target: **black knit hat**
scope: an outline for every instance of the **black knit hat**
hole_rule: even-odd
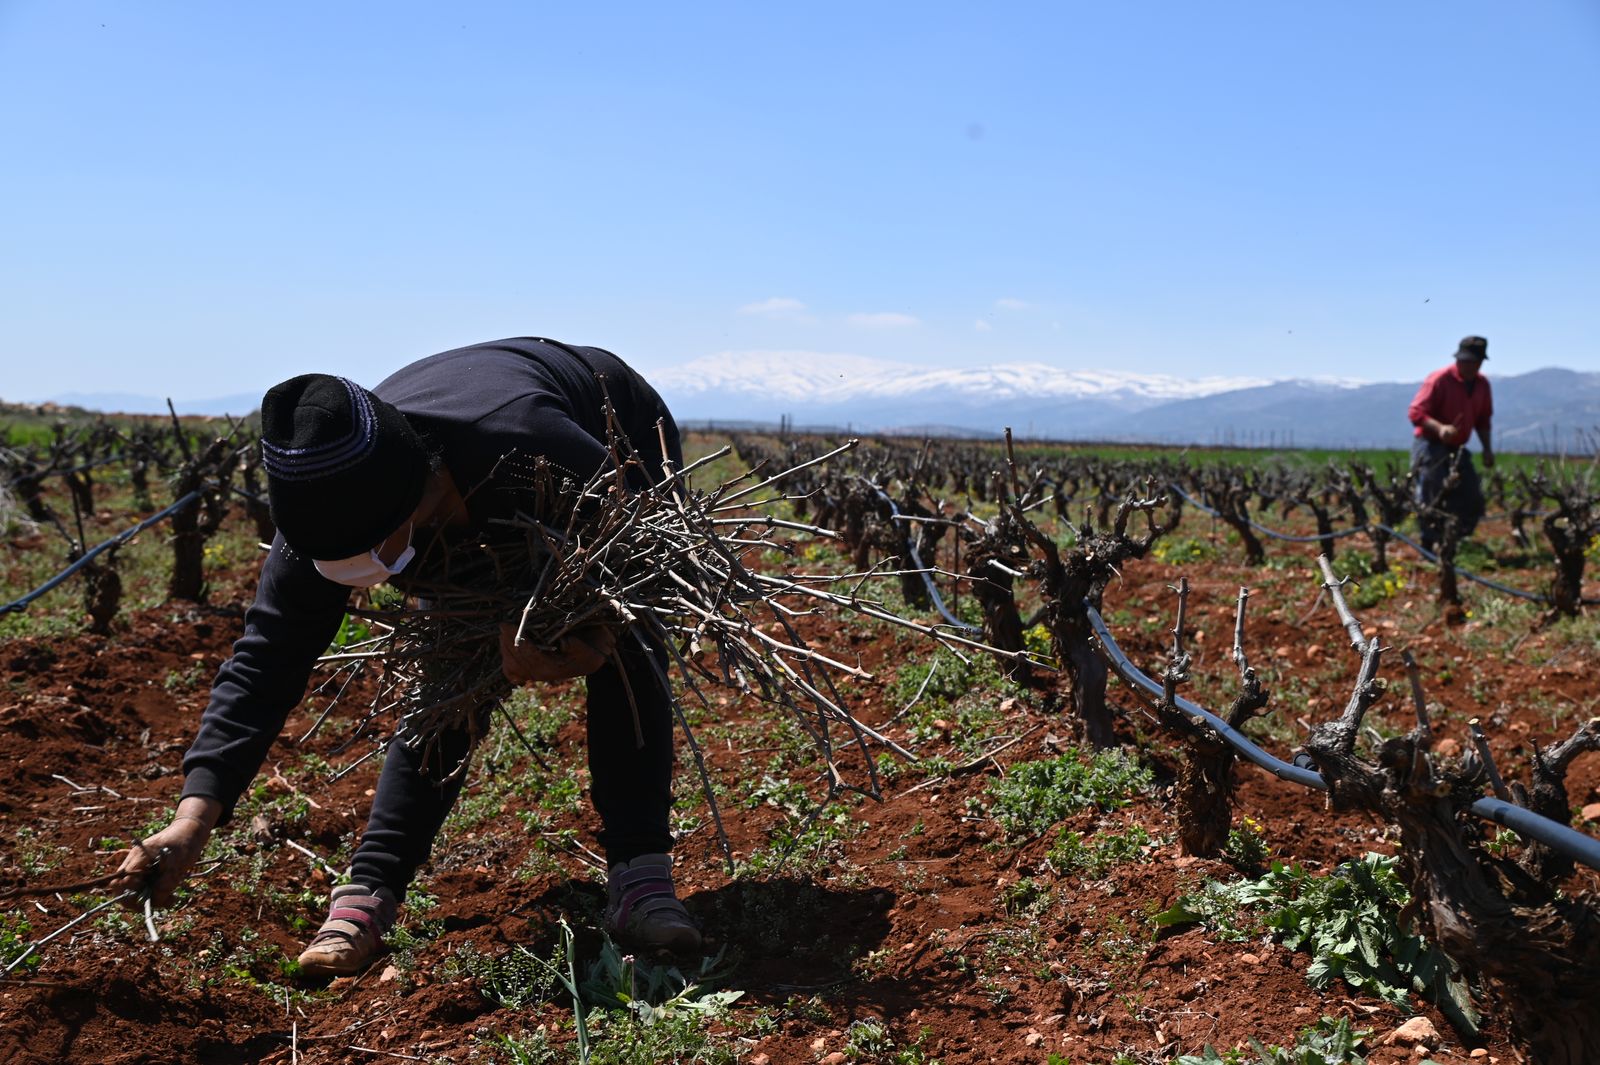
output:
[[[400,527],[419,503],[430,468],[428,448],[400,411],[346,378],[309,373],[286,381],[267,391],[261,406],[263,467],[267,471],[271,517],[292,549],[318,561],[349,558],[375,547]]]

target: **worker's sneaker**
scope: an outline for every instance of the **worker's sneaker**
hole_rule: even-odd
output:
[[[614,865],[609,872],[607,922],[613,934],[622,940],[638,947],[681,953],[697,952],[703,943],[698,927],[676,896],[671,875],[671,855],[658,853],[638,856],[631,861]]]
[[[397,907],[393,894],[386,888],[372,889],[358,883],[336,887],[331,894],[329,915],[298,960],[302,973],[311,976],[346,976],[362,971],[377,957],[382,948],[384,935],[394,923]]]

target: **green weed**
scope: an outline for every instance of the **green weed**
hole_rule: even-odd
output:
[[[8,967],[27,951],[31,942],[32,927],[27,918],[16,912],[0,913],[0,968]],[[33,953],[17,967],[21,970],[35,969],[39,963],[39,956]]]
[[[16,831],[14,841],[14,851],[10,859],[28,876],[37,876],[57,867],[70,850],[65,847],[50,843],[40,838],[36,830],[30,826],[21,826]]]
[[[1270,850],[1266,842],[1261,824],[1250,817],[1245,816],[1240,827],[1230,829],[1223,847],[1223,853],[1227,860],[1237,868],[1246,871],[1256,871],[1265,866],[1270,856]]]
[[[515,1036],[496,1033],[484,1040],[495,1053],[495,1060],[514,1065],[569,1065],[577,1061],[589,1065],[660,1065],[666,1061],[686,1065],[737,1065],[741,1053],[737,1043],[707,1031],[701,1017],[676,1017],[648,1027],[620,1013],[608,1015],[600,1011],[589,1020],[588,1047],[581,1053],[559,1039],[547,1026]]]
[[[1088,752],[1070,749],[1057,758],[1014,765],[1006,776],[989,784],[990,815],[996,818],[1008,838],[1036,835],[1074,813],[1091,808],[1106,810],[1125,806],[1134,795],[1152,785],[1151,771],[1120,751]]]
[[[704,959],[693,981],[673,966],[641,964],[634,956],[622,954],[608,936],[582,982],[577,979],[572,934],[563,920],[561,939],[549,960],[519,946],[492,962],[462,953],[457,964],[474,973],[482,993],[501,1004],[529,1003],[559,988],[571,995],[574,1013],[572,1023],[577,1037],[576,1060],[593,1065],[652,1065],[664,1061],[733,1065],[738,1060],[738,1047],[706,1030],[742,992],[702,990],[718,976],[722,958]],[[516,1037],[496,1033],[486,1041],[515,1065],[553,1065],[574,1060],[572,1049],[554,1039],[548,1026]]]
[[[893,1039],[886,1025],[875,1019],[853,1021],[846,1033],[847,1041],[843,1052],[849,1059],[875,1061],[884,1059],[893,1050]]]
[[[600,955],[589,967],[581,988],[585,1002],[595,1006],[631,1011],[644,1026],[687,1016],[711,1016],[719,1013],[745,993],[737,990],[708,990],[727,976],[723,951],[714,957],[702,958],[693,978],[686,977],[677,966],[644,962],[631,954],[623,954],[607,935],[603,941]]]
[[[1151,549],[1151,557],[1158,562],[1180,565],[1214,561],[1218,556],[1218,551],[1215,545],[1203,539],[1188,537],[1167,537],[1158,541]]]
[[[1241,1050],[1231,1050],[1220,1054],[1208,1044],[1200,1055],[1181,1055],[1174,1065],[1365,1065],[1366,1058],[1356,1051],[1370,1030],[1354,1030],[1347,1019],[1322,1017],[1316,1025],[1301,1032],[1292,1048],[1274,1047],[1268,1048],[1252,1037],[1250,1043],[1254,1056],[1246,1057]]]
[[[1003,912],[1015,916],[1025,916],[1036,917],[1047,909],[1052,900],[1052,893],[1048,887],[1028,877],[1024,877],[1013,883],[1007,885],[1001,890],[998,901]]]
[[[456,949],[445,962],[444,975],[450,980],[466,979],[472,982],[485,1000],[502,1008],[519,1009],[553,997],[557,981],[547,968],[524,949],[516,948],[497,955],[486,955],[467,943]]]
[[[1064,830],[1046,857],[1053,868],[1061,875],[1078,874],[1093,879],[1103,878],[1112,868],[1123,863],[1142,860],[1151,841],[1149,833],[1141,826],[1134,824],[1122,833],[1099,833],[1090,844],[1076,831]]]
[[[1200,922],[1221,939],[1241,940],[1265,930],[1290,949],[1307,951],[1313,959],[1306,975],[1312,987],[1326,987],[1336,979],[1402,1007],[1413,989],[1474,1024],[1466,987],[1448,959],[1421,937],[1402,930],[1395,919],[1411,899],[1396,870],[1397,858],[1370,853],[1358,860],[1344,863],[1330,876],[1316,876],[1299,867],[1276,862],[1260,880],[1220,884],[1208,881],[1199,892],[1181,897],[1175,906],[1153,918],[1157,925],[1171,926]]]
[[[330,651],[343,649],[353,644],[361,643],[371,637],[371,627],[366,621],[345,613],[330,645]]]

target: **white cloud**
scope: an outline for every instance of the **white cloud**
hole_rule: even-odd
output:
[[[805,317],[806,306],[801,300],[785,297],[773,297],[761,301],[744,305],[737,309],[739,314],[756,315],[793,319]]]
[[[1032,305],[1024,300],[1013,298],[1000,298],[995,301],[996,307],[1005,310],[1015,311],[1029,309]]]
[[[848,316],[849,323],[854,326],[877,329],[888,328],[903,328],[921,325],[920,320],[910,315],[894,312],[880,312],[876,313],[855,313]]]
[[[993,326],[986,320],[981,318],[974,321],[974,330],[981,332],[987,332],[992,330]]]

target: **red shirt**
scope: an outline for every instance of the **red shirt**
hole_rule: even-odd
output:
[[[1457,446],[1465,444],[1474,430],[1481,432],[1490,431],[1493,408],[1489,380],[1480,374],[1473,383],[1469,395],[1467,383],[1461,378],[1457,363],[1430,374],[1422,384],[1411,403],[1408,412],[1409,418],[1415,427],[1414,436],[1437,440],[1437,435],[1425,429],[1425,420],[1430,417],[1442,423],[1453,425],[1461,432]]]

